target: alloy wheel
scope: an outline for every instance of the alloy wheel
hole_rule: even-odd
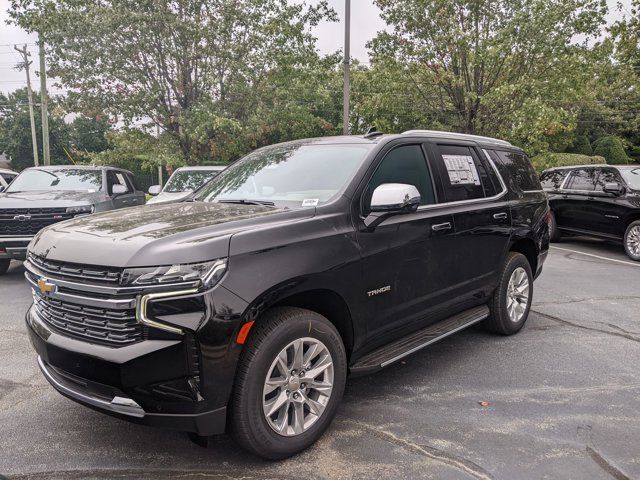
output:
[[[640,256],[640,224],[630,229],[627,235],[627,239],[626,241],[629,252],[634,256]]]
[[[525,313],[529,302],[529,290],[530,288],[528,276],[526,270],[522,267],[517,267],[512,273],[507,288],[506,303],[508,316],[512,322],[517,323],[521,320]]]
[[[272,363],[266,376],[263,391],[263,411],[268,424],[277,433],[284,436],[295,436],[303,433],[313,426],[322,415],[330,399],[333,388],[334,376],[334,366],[331,354],[325,345],[317,339],[306,337],[295,340],[281,350]]]

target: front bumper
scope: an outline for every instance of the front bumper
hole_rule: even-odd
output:
[[[213,435],[225,432],[226,407],[231,391],[240,347],[230,341],[239,325],[240,315],[246,304],[222,287],[219,291],[203,293],[209,306],[207,319],[192,330],[185,330],[185,335],[162,338],[146,335],[142,341],[118,347],[94,343],[59,331],[41,318],[35,305],[30,308],[25,319],[30,340],[37,353],[39,366],[50,384],[63,395],[88,407],[131,422],[196,433],[200,435]],[[215,305],[222,304],[228,308],[224,315],[216,313]],[[233,309],[237,314],[229,315]]]
[[[27,247],[34,236],[20,236],[18,237],[0,237],[0,259],[24,260],[26,257]]]

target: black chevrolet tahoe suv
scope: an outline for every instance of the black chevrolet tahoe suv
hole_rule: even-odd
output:
[[[63,222],[40,231],[29,247],[25,273],[35,299],[25,318],[42,373],[60,393],[89,407],[130,421],[188,431],[197,442],[228,430],[244,448],[270,459],[286,458],[311,445],[329,425],[339,406],[347,375],[374,372],[464,328],[481,322],[491,331],[510,336],[524,327],[532,301],[532,283],[541,271],[549,247],[548,200],[524,152],[506,142],[483,137],[428,131],[412,131],[401,134],[323,138],[297,141],[261,148],[235,163],[183,203],[140,207]]]
[[[615,166],[611,165],[587,165],[585,166],[561,167],[545,170],[540,177],[544,189],[548,192],[551,211],[551,241],[560,241],[563,235],[583,235],[622,242],[627,255],[633,260],[640,261],[640,165]]]
[[[37,232],[49,225],[79,216],[85,216],[92,213],[145,204],[145,193],[135,188],[131,172],[110,167],[77,166],[49,166],[28,168],[15,178],[9,186],[0,190],[0,275],[6,273],[12,260],[25,260],[27,246]]]

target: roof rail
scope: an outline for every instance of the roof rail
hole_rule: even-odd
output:
[[[404,134],[420,134],[437,136],[442,137],[462,140],[463,139],[489,142],[502,145],[509,146],[513,146],[510,142],[503,140],[492,138],[490,137],[458,133],[433,130],[409,130],[401,133]]]

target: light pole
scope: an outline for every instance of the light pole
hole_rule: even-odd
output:
[[[349,135],[350,131],[349,125],[350,115],[349,116],[350,110],[350,10],[351,0],[345,0],[345,24],[344,47],[344,81],[343,104],[343,135]]]

